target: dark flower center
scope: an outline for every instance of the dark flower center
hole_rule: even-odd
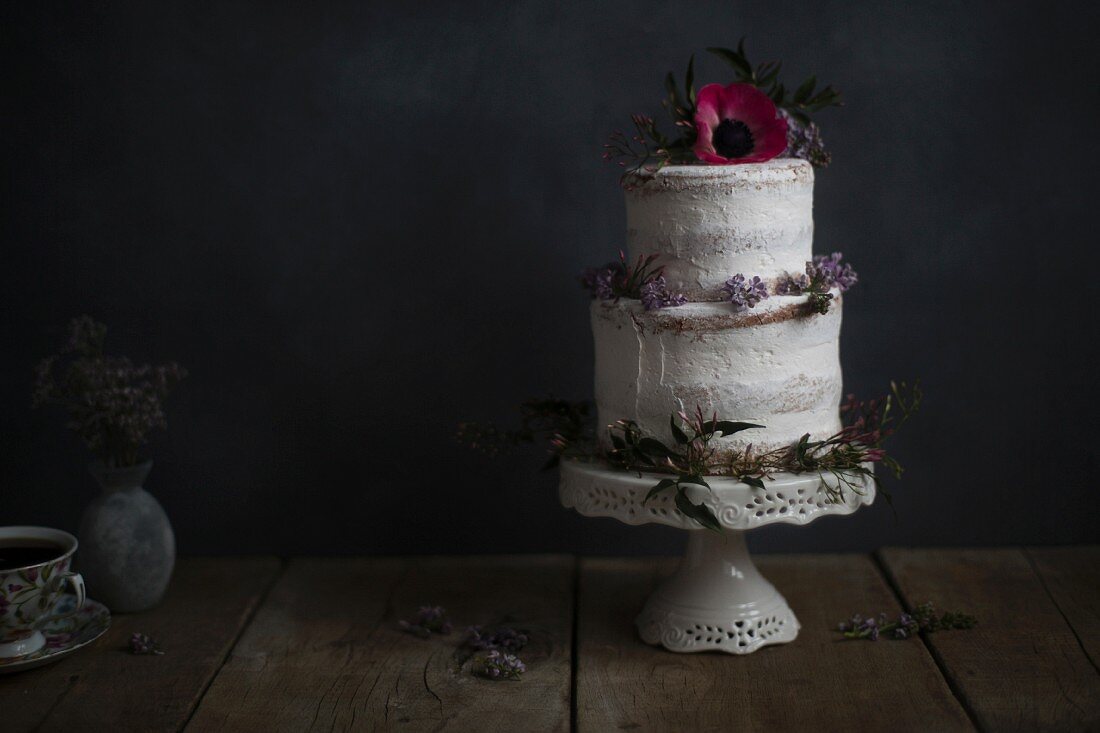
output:
[[[754,146],[753,136],[748,126],[743,121],[728,119],[724,119],[715,130],[712,137],[712,143],[717,153],[723,157],[731,159],[743,157],[752,151]]]

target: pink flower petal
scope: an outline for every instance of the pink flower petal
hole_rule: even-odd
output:
[[[719,84],[710,84],[703,87],[697,92],[696,99],[695,121],[697,125],[705,123],[713,130],[720,122],[719,109],[724,88]]]

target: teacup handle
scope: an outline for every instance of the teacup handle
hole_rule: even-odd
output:
[[[61,583],[67,583],[71,588],[76,599],[75,607],[72,610],[62,614],[54,614],[47,617],[52,620],[61,620],[66,619],[74,615],[84,606],[86,598],[86,593],[84,581],[80,573],[69,571],[65,571],[57,576]]]
[[[71,588],[76,598],[76,603],[74,611],[82,608],[85,603],[86,597],[85,583],[81,574],[76,572],[67,571],[62,574],[62,581],[68,583]]]

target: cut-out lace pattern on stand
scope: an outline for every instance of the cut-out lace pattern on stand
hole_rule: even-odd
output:
[[[795,475],[787,474],[776,481],[767,483],[764,489],[755,488],[731,479],[707,479],[714,489],[713,494],[704,488],[692,488],[692,499],[707,504],[724,528],[743,530],[775,522],[803,524],[828,514],[850,514],[862,504],[871,504],[875,493],[873,483],[867,478],[858,492],[846,487],[842,501],[834,501],[818,474]],[[640,478],[636,475],[586,465],[572,466],[567,465],[563,471],[560,489],[562,502],[587,516],[612,517],[629,524],[660,523],[686,529],[699,528],[698,524],[683,515],[675,506],[672,489],[664,492],[643,505],[649,486],[661,478]]]

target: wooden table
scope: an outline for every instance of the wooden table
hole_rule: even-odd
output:
[[[961,550],[886,549],[876,554],[759,556],[758,566],[786,596],[803,625],[798,641],[740,657],[715,654],[677,655],[640,643],[631,620],[658,579],[671,570],[671,560],[578,558],[557,556],[328,559],[188,559],[180,562],[167,600],[154,612],[116,616],[110,631],[93,646],[51,666],[0,678],[0,730],[160,731],[449,730],[491,731],[742,730],[886,731],[1015,730],[1100,730],[1100,547]],[[521,682],[488,682],[459,669],[455,635],[422,640],[398,630],[396,622],[423,604],[444,604],[457,624],[511,623],[533,632],[522,654],[530,669]],[[979,627],[904,641],[839,641],[834,624],[854,612],[896,611],[926,600],[980,617]],[[124,648],[134,630],[153,636],[167,652],[162,656],[132,656]]]

